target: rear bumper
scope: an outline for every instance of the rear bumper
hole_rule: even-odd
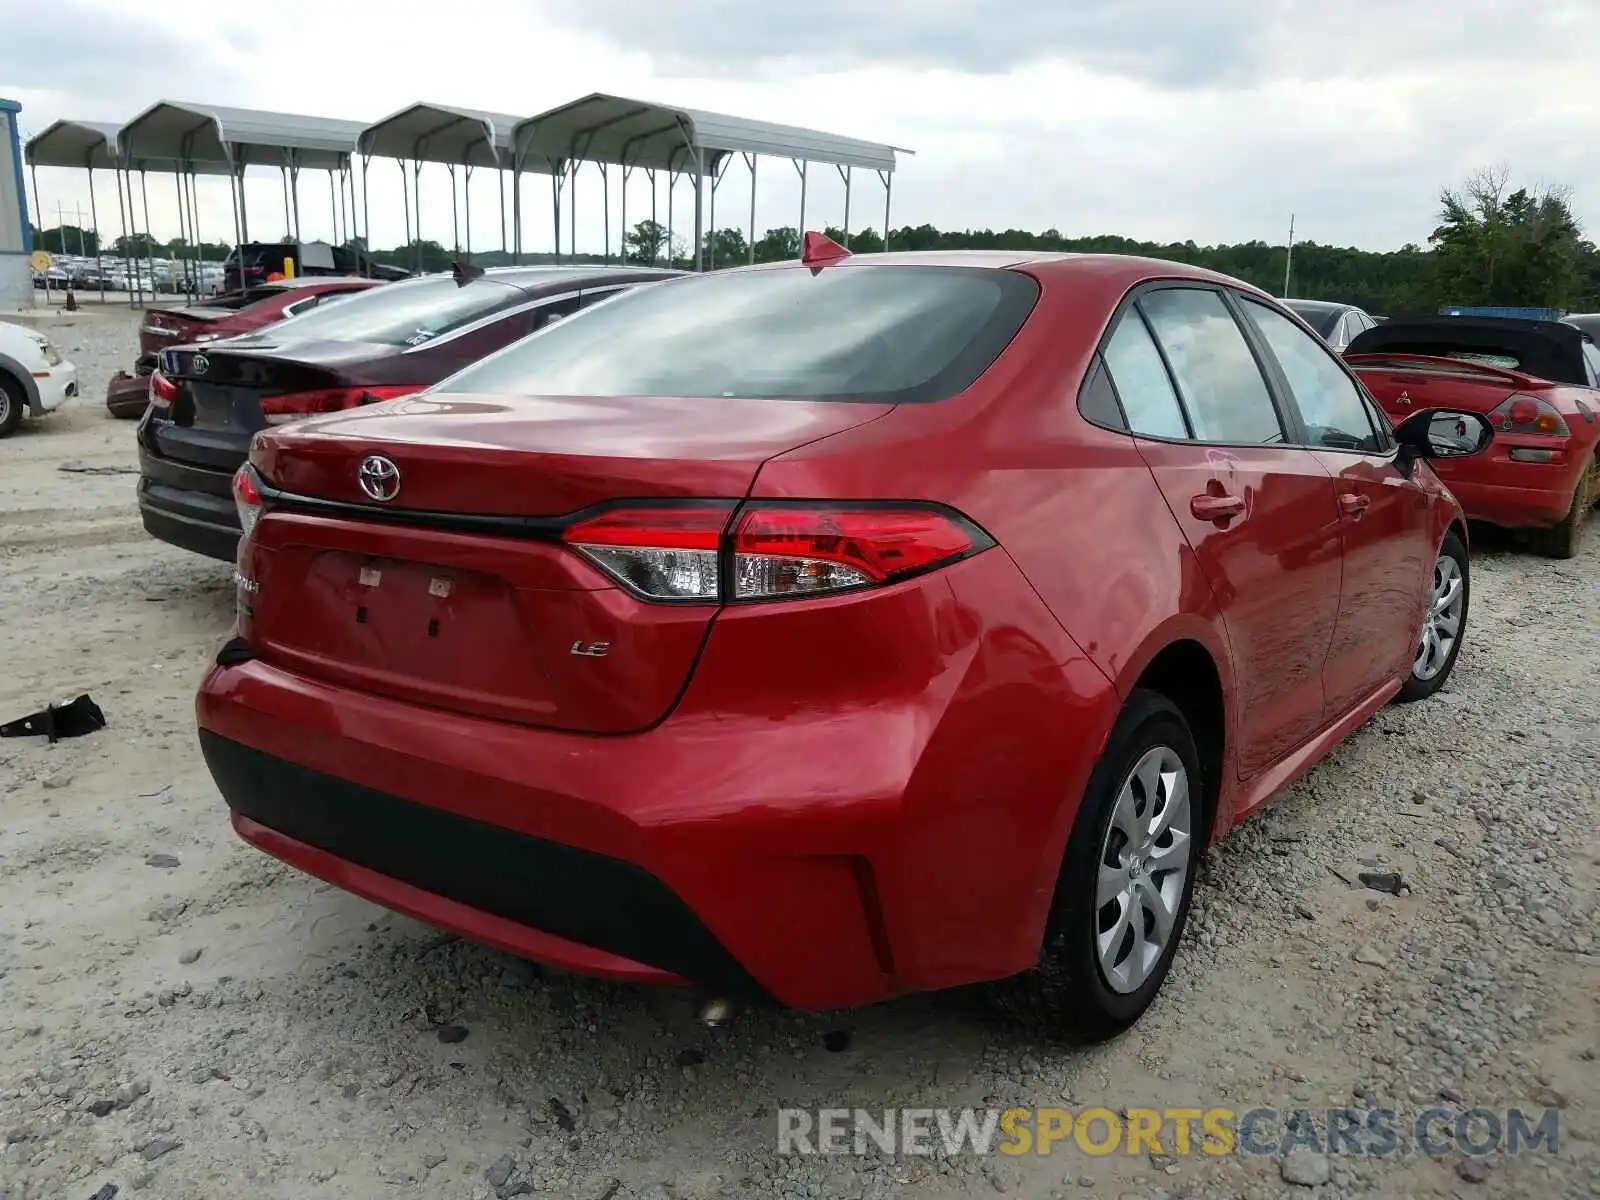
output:
[[[148,411],[138,429],[140,477],[136,490],[143,527],[155,538],[198,554],[230,562],[234,561],[241,531],[231,489],[232,472],[184,463],[163,456],[151,446],[150,418]]]
[[[1120,704],[1113,688],[1018,584],[1010,560],[991,552],[915,584],[950,643],[901,679],[859,679],[848,645],[790,678],[807,678],[815,703],[771,695],[783,675],[762,661],[771,636],[746,638],[736,626],[759,619],[747,611],[718,626],[676,711],[653,730],[619,737],[564,733],[441,711],[314,680],[260,659],[214,668],[196,698],[204,754],[241,835],[260,848],[349,890],[467,935],[563,967],[644,982],[690,982],[724,995],[767,996],[798,1009],[830,1009],[1013,974],[1035,963],[1066,836],[1089,771]],[[1006,627],[987,633],[964,602],[1000,588],[1012,602]]]
[[[1530,439],[1514,439],[1498,437],[1485,456],[1453,462],[1434,461],[1435,469],[1456,497],[1468,518],[1508,528],[1539,528],[1553,525],[1565,518],[1584,467],[1593,452],[1593,445],[1575,446],[1569,442],[1560,450],[1561,460],[1546,463],[1518,462],[1509,457],[1511,448],[1547,448]]]
[[[588,973],[639,982],[680,983],[690,978],[728,998],[761,999],[762,991],[680,899],[661,882],[630,863],[475,820],[307,769],[202,730],[201,745],[205,759],[231,809],[233,827],[250,844],[359,895],[520,954]]]

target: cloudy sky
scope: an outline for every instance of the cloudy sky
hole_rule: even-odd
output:
[[[1579,218],[1600,234],[1600,171],[1592,85],[1600,0],[1514,5],[1502,0],[1073,0],[806,0],[453,0],[449,4],[363,0],[161,0],[6,0],[0,93],[22,102],[24,131],[36,133],[58,117],[123,122],[160,98],[372,121],[418,100],[530,115],[594,90],[795,124],[915,149],[895,177],[893,224],[1040,229],[1202,243],[1284,239],[1292,212],[1300,239],[1382,248],[1424,241],[1433,224],[1438,186],[1501,163],[1521,182],[1571,185]],[[798,176],[784,162],[765,160],[758,174],[758,229],[799,220]],[[370,209],[374,244],[392,245],[403,238],[399,168],[373,162]],[[256,168],[247,185],[254,236],[278,234],[283,207],[277,174]],[[423,235],[450,242],[450,189],[444,167],[423,168]],[[500,242],[495,177],[480,171],[473,184],[473,242],[484,249]],[[831,170],[812,170],[807,225],[840,222],[844,185]],[[580,176],[579,249],[601,250],[600,177],[593,167]],[[89,203],[81,172],[40,171],[41,202],[52,225],[56,206]],[[226,183],[201,180],[201,236],[233,237]],[[749,221],[749,176],[735,163],[718,192],[719,226]],[[308,237],[331,233],[326,176],[303,176],[302,226]],[[524,204],[525,245],[546,248],[551,239],[548,187],[541,181]],[[871,173],[856,173],[851,226],[882,224],[883,190]],[[159,236],[177,234],[172,182],[151,178],[151,219]],[[115,195],[108,175],[97,184],[102,228],[117,233]],[[649,209],[649,192],[638,174],[627,198],[633,220]],[[680,185],[677,228],[691,221],[689,191]],[[611,223],[619,222],[618,180],[612,176]]]

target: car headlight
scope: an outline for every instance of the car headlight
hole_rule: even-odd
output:
[[[199,333],[194,336],[192,340],[194,344],[209,342],[217,339],[222,335],[215,333]]]
[[[55,366],[62,363],[63,357],[58,348],[53,343],[46,341],[43,346],[44,354],[47,364],[51,366]]]

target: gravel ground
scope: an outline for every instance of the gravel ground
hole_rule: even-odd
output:
[[[845,1014],[749,1013],[725,1030],[701,1029],[685,996],[559,976],[389,914],[276,864],[235,840],[195,747],[190,696],[232,618],[228,569],[147,540],[132,506],[131,428],[97,407],[109,371],[132,360],[133,325],[126,311],[88,311],[53,334],[81,368],[84,400],[0,443],[0,720],[88,690],[107,712],[108,729],[51,747],[30,738],[0,743],[0,1200],[124,1197],[573,1197],[582,1200],[983,1195],[1177,1197],[1600,1196],[1600,942],[1595,931],[1600,878],[1599,527],[1580,560],[1558,564],[1480,541],[1469,639],[1449,688],[1429,703],[1384,711],[1208,860],[1185,945],[1164,995],[1138,1029],[1094,1051],[1061,1050],[994,1023],[962,996],[924,997]],[[1083,1106],[1394,1107],[1403,1117],[1433,1104],[1560,1109],[1558,1152],[1462,1157],[1088,1155],[1069,1143],[1049,1156],[781,1158],[776,1149],[777,1107]],[[1406,888],[1395,896],[1360,885],[1359,872],[1399,871]]]

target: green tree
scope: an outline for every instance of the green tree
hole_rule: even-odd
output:
[[[658,263],[667,248],[668,232],[665,226],[654,220],[646,219],[638,222],[624,236],[624,257],[626,262],[638,264],[651,265]]]
[[[1504,167],[1481,170],[1459,187],[1442,189],[1440,223],[1430,237],[1434,289],[1445,303],[1565,307],[1589,276],[1594,247],[1583,240],[1566,188],[1511,188],[1509,173]]]
[[[791,260],[799,257],[801,246],[801,237],[798,230],[790,225],[768,230],[763,237],[757,240],[755,247],[757,262],[773,262]]]
[[[749,246],[742,231],[732,228],[725,228],[707,233],[704,238],[704,264],[708,269],[745,265],[749,259]]]

